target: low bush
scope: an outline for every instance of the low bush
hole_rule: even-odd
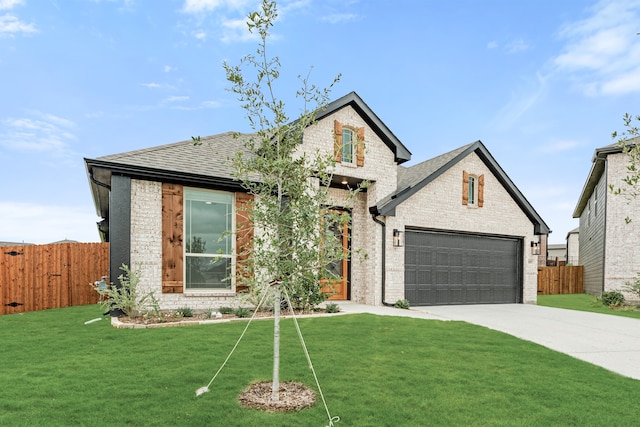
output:
[[[619,307],[623,305],[625,300],[624,296],[621,292],[617,291],[609,291],[607,292],[603,292],[600,299],[605,306],[614,307]]]
[[[240,318],[245,318],[250,316],[252,311],[247,308],[240,307],[236,309],[234,313],[235,315],[236,316]]]
[[[340,312],[340,308],[338,304],[336,303],[327,303],[325,309],[327,313],[336,313]]]
[[[399,299],[401,300],[396,301],[394,305],[395,308],[408,309],[410,308],[410,305],[408,300],[404,299]]]
[[[220,307],[219,312],[224,315],[225,314],[234,314],[235,310],[234,308],[230,307]]]
[[[191,308],[187,307],[183,307],[178,309],[177,308],[176,312],[179,316],[184,317],[193,317],[193,311]]]

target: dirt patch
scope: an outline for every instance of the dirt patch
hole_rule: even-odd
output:
[[[280,383],[279,392],[279,401],[274,401],[271,399],[272,395],[272,382],[259,382],[251,385],[240,394],[239,399],[240,403],[244,406],[252,408],[275,412],[296,411],[304,409],[314,405],[316,401],[316,396],[315,392],[303,384],[298,382],[284,382]]]

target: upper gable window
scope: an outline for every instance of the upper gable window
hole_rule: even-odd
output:
[[[483,207],[484,203],[484,175],[476,175],[463,171],[462,200],[462,204],[471,207]]]
[[[350,129],[343,128],[342,133],[342,148],[341,163],[353,163],[354,155],[353,149],[355,144],[353,144],[355,137],[354,139],[353,131]]]
[[[364,166],[365,146],[365,131],[364,127],[357,127],[348,125],[344,125],[335,119],[334,124],[334,158],[336,162],[349,165],[360,167]]]

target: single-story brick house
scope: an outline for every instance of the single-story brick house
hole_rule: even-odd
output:
[[[412,156],[405,146],[356,93],[352,92],[330,104],[305,131],[300,150],[333,152],[337,161],[330,195],[333,206],[343,206],[347,187],[368,179],[371,187],[359,194],[348,211],[352,224],[342,232],[351,234],[343,240],[353,253],[360,249],[368,255],[366,259],[354,255],[342,268],[343,286],[333,298],[372,305],[391,304],[404,297],[413,305],[500,303],[536,303],[538,254],[532,250],[550,229],[479,140],[411,167],[403,166]],[[202,138],[202,147],[186,141],[85,160],[92,193],[98,215],[104,220],[98,224],[102,239],[111,243],[111,281],[120,274],[118,267],[123,263],[142,270],[142,284],[146,290],[155,292],[163,309],[173,309],[186,306],[202,309],[235,303],[237,291],[232,273],[238,261],[235,248],[242,244],[243,236],[217,238],[227,230],[236,230],[244,220],[239,207],[248,199],[242,188],[233,178],[228,156],[242,148],[242,136],[236,140],[231,132]],[[210,247],[225,256],[220,265],[198,273],[186,268],[195,228],[206,226],[216,238],[209,237]]]
[[[586,293],[598,296],[607,291],[621,290],[625,282],[635,280],[640,269],[640,247],[638,238],[640,231],[640,199],[612,193],[609,189],[610,184],[617,188],[625,188],[624,178],[630,174],[627,168],[630,159],[618,143],[596,149],[592,158],[592,165],[572,216],[579,219],[579,263],[584,266],[584,289]],[[640,143],[640,137],[628,143],[633,144]],[[628,298],[637,300],[636,296],[627,294]],[[625,220],[628,216],[633,220],[629,223]]]

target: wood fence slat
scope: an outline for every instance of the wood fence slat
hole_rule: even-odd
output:
[[[583,293],[583,266],[559,266],[557,267],[542,267],[538,268],[538,294],[543,295]]]
[[[89,284],[108,274],[109,268],[109,243],[62,243],[60,244],[12,246],[0,247],[0,315],[7,314],[96,303],[99,297]],[[14,308],[12,303],[18,303]],[[13,256],[8,253],[18,254]]]

